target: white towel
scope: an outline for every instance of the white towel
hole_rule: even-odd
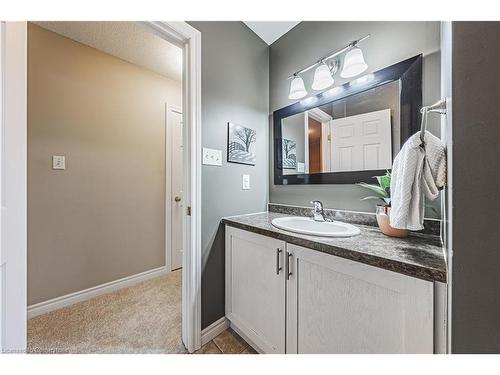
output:
[[[390,223],[392,227],[401,229],[418,230],[423,229],[424,213],[424,196],[431,200],[437,199],[439,192],[446,182],[446,153],[445,146],[440,139],[428,132],[424,135],[425,149],[421,147],[420,131],[407,140],[393,162],[391,182],[391,200]]]

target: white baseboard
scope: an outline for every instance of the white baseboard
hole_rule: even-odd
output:
[[[245,331],[240,330],[238,326],[231,322],[230,325],[231,328],[240,336],[255,350],[260,354],[267,354],[257,345],[256,345],[252,339],[243,332]]]
[[[110,293],[123,288],[128,287],[149,279],[160,276],[169,272],[165,266],[157,268],[133,275],[93,287],[80,291],[72,293],[28,306],[27,313],[28,319],[80,302],[85,301],[100,295]]]
[[[229,321],[224,317],[222,317],[222,318],[213,323],[209,326],[202,330],[201,337],[201,344],[202,346],[209,342],[214,338],[224,331],[229,328]]]

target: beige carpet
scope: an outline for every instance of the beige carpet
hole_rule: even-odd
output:
[[[33,353],[187,353],[181,339],[181,271],[176,271],[169,274],[130,287],[33,318],[28,321],[28,352]]]

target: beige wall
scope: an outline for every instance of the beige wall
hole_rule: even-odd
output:
[[[28,304],[36,303],[165,265],[164,229],[165,215],[165,103],[181,105],[181,84],[31,24],[28,30]],[[51,155],[66,155],[66,171],[51,170]]]

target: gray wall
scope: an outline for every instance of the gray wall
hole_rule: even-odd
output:
[[[29,23],[28,30],[28,304],[33,304],[98,285],[165,265],[165,103],[181,105],[181,83],[164,77]],[[66,170],[51,170],[52,155],[66,155]]]
[[[289,82],[286,77],[300,68],[308,65],[324,54],[342,47],[347,43],[367,34],[371,34],[370,38],[361,44],[369,68],[367,73],[377,70],[420,53],[424,53],[424,80],[423,84],[424,104],[430,104],[440,98],[440,22],[348,22],[303,22],[272,44],[270,50],[270,112],[293,103],[288,98]],[[303,205],[309,205],[310,199],[321,199],[327,207],[372,212],[374,211],[374,203],[359,200],[367,194],[362,188],[352,185],[274,186],[273,181],[273,158],[270,157],[270,202]],[[439,119],[432,119],[428,129],[439,136],[440,130]],[[303,75],[306,88],[311,86],[313,70]],[[335,85],[342,85],[346,81],[337,74]],[[270,142],[270,155],[273,155],[272,142]],[[434,202],[432,206],[439,207],[439,202]],[[434,216],[433,212],[428,211],[427,216]]]
[[[499,298],[500,274],[500,206],[499,202],[500,182],[500,108],[499,104],[500,90],[500,51],[497,47],[500,34],[500,22],[454,22],[452,26],[453,38],[453,183],[453,240],[452,347],[453,353],[500,353],[500,302]]]
[[[269,61],[269,47],[241,22],[190,22],[191,25],[202,32],[202,138],[203,146],[223,150],[224,160],[222,167],[202,166],[202,242],[203,260],[202,283],[202,327],[206,327],[224,315],[224,233],[219,224],[222,217],[265,210],[268,197],[268,165]],[[227,125],[229,121],[250,127],[257,131],[256,166],[249,166],[226,162],[227,134]],[[250,174],[251,190],[242,190],[242,174]]]

